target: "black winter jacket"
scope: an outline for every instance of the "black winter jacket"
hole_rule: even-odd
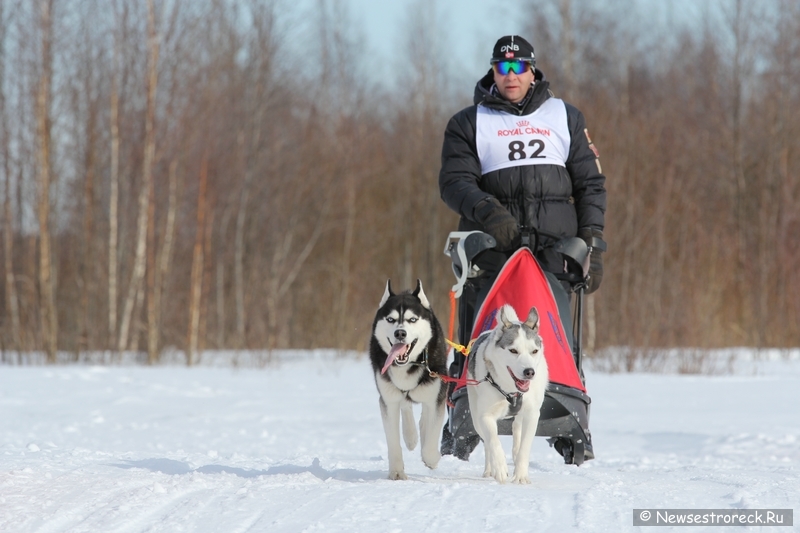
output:
[[[482,175],[476,144],[476,118],[479,105],[520,116],[529,115],[541,106],[552,94],[542,72],[536,68],[535,75],[536,82],[522,107],[490,93],[494,75],[491,70],[476,85],[473,105],[460,111],[451,118],[445,131],[439,180],[440,194],[447,205],[461,215],[459,231],[483,230],[476,214],[476,206],[482,207],[486,198],[495,197],[515,217],[520,225],[535,228],[540,232],[541,246],[546,248],[561,238],[576,236],[580,228],[593,228],[603,230],[606,205],[605,177],[601,172],[599,162],[590,142],[583,115],[577,108],[565,103],[570,140],[569,152],[565,168],[557,165],[525,165],[499,169]],[[550,255],[546,250],[537,254],[541,261]]]

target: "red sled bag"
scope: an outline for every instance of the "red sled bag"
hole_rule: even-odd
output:
[[[565,279],[570,285],[563,295],[576,294],[574,332],[576,345],[574,352],[570,344],[572,337],[566,334],[560,317],[558,304],[548,277],[528,247],[519,248],[504,264],[479,308],[470,336],[472,341],[482,333],[495,327],[498,310],[507,303],[513,306],[518,316],[527,316],[531,307],[537,307],[540,319],[539,333],[542,337],[549,373],[549,382],[541,409],[536,435],[546,437],[549,444],[563,457],[565,464],[579,465],[594,457],[589,421],[590,398],[581,378],[580,365],[581,361],[580,344],[585,277],[588,265],[584,264],[589,257],[585,243],[576,237],[555,243],[554,250],[571,259],[581,266],[583,277],[569,273]],[[450,369],[452,378],[448,395],[448,421],[442,432],[441,452],[467,461],[480,440],[473,423],[468,401],[468,360],[471,355],[462,356],[454,351],[454,359]],[[459,282],[454,286],[451,294],[456,298],[462,296],[462,289],[468,281],[468,271],[473,268],[472,260],[483,250],[493,247],[495,243],[484,233],[475,231],[470,233],[454,232],[448,236],[445,252],[453,262],[453,270]],[[513,416],[498,420],[498,434],[512,435]],[[479,289],[472,285],[468,298],[474,303]],[[471,306],[466,305],[463,310],[471,312]]]
[[[535,306],[538,310],[541,322],[539,332],[543,340],[545,356],[547,362],[550,382],[574,388],[586,392],[577,370],[569,343],[559,316],[557,305],[549,283],[542,269],[528,247],[522,247],[515,252],[504,265],[481,306],[470,339],[475,339],[482,333],[495,327],[497,313],[504,304],[511,304],[519,316],[527,316],[531,307]]]

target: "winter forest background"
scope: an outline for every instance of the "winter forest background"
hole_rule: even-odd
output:
[[[471,102],[473,84],[484,72],[456,73],[446,56],[431,57],[427,50],[448,48],[439,29],[445,23],[427,0],[416,1],[407,14],[406,62],[390,85],[364,81],[371,62],[382,60],[363,53],[342,3],[319,1],[305,17],[315,44],[299,51],[282,37],[286,28],[280,0],[0,0],[0,225],[2,229],[0,340],[3,361],[16,362],[16,352],[42,351],[54,362],[57,353],[138,350],[155,363],[168,348],[195,355],[209,349],[366,348],[371,320],[387,278],[404,288],[420,277],[443,323],[453,278],[442,246],[458,219],[439,199],[437,181],[442,134],[448,117]],[[657,348],[784,347],[800,346],[800,238],[800,1],[709,1],[703,20],[664,26],[626,19],[615,2],[521,0],[540,66],[556,94],[584,111],[608,181],[605,274],[602,289],[589,299],[589,352],[616,345],[631,347],[623,368]]]

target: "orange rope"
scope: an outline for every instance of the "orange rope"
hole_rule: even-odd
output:
[[[461,353],[465,356],[469,356],[470,352],[475,341],[475,339],[470,340],[467,346],[461,345],[445,338],[445,342],[457,351]]]
[[[449,325],[448,334],[447,338],[452,340],[454,332],[455,317],[456,309],[456,302],[455,291],[451,290],[449,295],[450,303],[450,310]]]
[[[437,377],[446,383],[456,383],[458,388],[465,386],[475,386],[481,383],[483,381],[468,378],[464,377],[460,378],[455,378],[447,376],[432,372],[430,377]]]
[[[445,342],[465,356],[468,356],[473,344],[474,340],[471,340],[467,346],[460,345],[449,340],[453,338],[455,321],[456,307],[456,300],[455,291],[451,290],[449,295],[450,305],[450,313],[447,339],[446,337]],[[469,385],[478,385],[480,381],[466,378],[466,376],[459,378],[455,378],[448,376],[439,374],[431,371],[430,373],[431,377],[437,377],[446,383],[456,383],[459,387]]]

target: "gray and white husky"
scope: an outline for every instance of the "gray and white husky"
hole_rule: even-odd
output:
[[[474,426],[484,443],[485,455],[484,477],[494,477],[499,483],[505,483],[508,477],[508,469],[504,452],[498,437],[497,420],[513,416],[512,429],[513,440],[512,451],[515,469],[512,482],[524,484],[530,483],[528,475],[530,450],[537,428],[545,391],[549,380],[542,339],[539,335],[539,317],[537,309],[533,307],[524,323],[520,322],[514,309],[508,304],[499,309],[497,327],[478,336],[468,359],[468,377],[480,383],[468,387],[469,405]]]
[[[418,441],[412,408],[414,402],[422,405],[419,427],[422,460],[431,469],[436,468],[440,460],[438,437],[444,421],[446,388],[442,381],[430,372],[446,375],[447,352],[442,329],[433,312],[419,280],[417,280],[416,290],[394,294],[388,281],[373,323],[369,353],[380,397],[379,402],[388,449],[389,467],[389,479],[406,479],[400,439],[400,427],[402,418],[402,433],[407,448],[413,451]]]

